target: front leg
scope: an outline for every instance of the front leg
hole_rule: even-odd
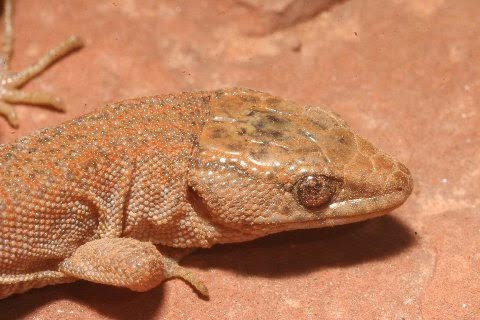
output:
[[[151,242],[144,242],[130,238],[103,238],[88,242],[76,249],[72,256],[64,260],[59,267],[59,271],[66,275],[98,283],[128,288],[135,291],[147,291],[157,286],[164,281],[171,278],[181,278],[195,288],[202,295],[208,298],[208,290],[202,281],[198,280],[196,276],[189,270],[178,265],[176,261],[161,254]]]

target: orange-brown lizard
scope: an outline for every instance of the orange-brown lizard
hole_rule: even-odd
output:
[[[185,280],[207,296],[207,288],[195,275],[162,252],[163,248],[203,248],[216,244],[250,240],[280,231],[331,226],[364,220],[381,215],[401,205],[411,193],[412,181],[408,169],[357,135],[336,115],[330,112],[296,104],[265,93],[246,89],[235,88],[221,90],[177,94],[136,99],[110,104],[93,113],[50,129],[45,129],[0,148],[0,298],[47,285],[83,280],[129,288],[138,291],[149,290],[167,279],[177,277]]]

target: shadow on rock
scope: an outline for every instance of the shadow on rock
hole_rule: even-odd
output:
[[[269,236],[251,242],[216,246],[210,249],[201,250],[187,258],[183,265],[204,269],[212,267],[231,270],[237,273],[265,277],[280,277],[311,272],[320,268],[332,268],[353,265],[376,260],[385,260],[414,244],[414,233],[396,218],[389,216],[379,218],[360,223],[329,228],[287,232]],[[108,318],[117,319],[151,319],[161,311],[164,298],[162,285],[146,293],[133,292],[129,290],[79,281],[74,283],[35,289],[23,294],[14,296],[0,301],[0,314],[3,319],[15,319],[24,318],[34,311],[37,315],[40,308],[53,303],[57,300],[69,300],[72,306],[67,310],[77,310],[92,309]],[[61,317],[61,310],[50,308],[46,313],[53,312],[55,317]],[[192,299],[196,295],[192,291]]]
[[[111,287],[82,281],[73,283],[47,287],[40,289],[35,289],[23,294],[13,296],[0,301],[0,319],[15,319],[26,318],[30,313],[41,314],[45,312],[38,310],[53,303],[57,300],[68,300],[71,306],[60,308],[50,308],[44,313],[50,318],[59,319],[64,317],[69,318],[77,317],[83,319],[82,310],[88,309],[92,309],[104,316],[113,319],[123,320],[132,319],[152,319],[162,307],[163,299],[163,292],[162,285],[148,292],[142,293],[134,292],[127,289]]]
[[[254,35],[262,36],[293,27],[300,23],[302,23],[314,18],[320,14],[326,12],[336,5],[341,4],[347,0],[318,0],[314,1],[308,0],[291,0],[286,3],[283,8],[272,9],[266,4],[260,1],[248,0],[237,0],[238,4],[248,9],[255,22],[246,26],[248,28],[247,33]]]
[[[414,237],[413,232],[396,218],[388,216],[378,218],[359,223],[336,227],[287,232],[269,236],[246,243],[219,245],[207,250],[201,250],[185,260],[184,264],[201,268],[218,268],[231,270],[243,274],[254,275],[266,277],[281,277],[306,273],[323,268],[331,268],[354,265],[369,261],[384,260],[406,249],[414,243]]]

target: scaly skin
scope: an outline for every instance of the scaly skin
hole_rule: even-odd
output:
[[[408,169],[355,134],[339,117],[328,111],[316,111],[261,92],[236,88],[215,91],[187,93],[130,100],[108,105],[96,112],[51,129],[46,129],[0,149],[0,298],[38,287],[80,279],[145,291],[172,277],[182,278],[197,288],[203,295],[208,295],[205,285],[190,272],[159,251],[154,245],[181,248],[209,247],[215,244],[244,241],[286,230],[322,227],[355,222],[381,215],[402,204],[412,191],[412,181]]]

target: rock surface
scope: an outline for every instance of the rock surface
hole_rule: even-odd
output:
[[[0,118],[0,142],[8,142],[44,126],[51,126],[85,113],[108,101],[187,90],[242,86],[268,91],[290,99],[327,108],[338,113],[366,138],[403,161],[412,170],[416,183],[414,193],[406,204],[388,216],[357,224],[328,229],[289,232],[238,245],[226,245],[200,251],[186,259],[185,264],[195,269],[210,287],[211,301],[200,300],[182,281],[171,281],[153,291],[142,294],[81,282],[36,290],[0,301],[0,319],[480,319],[480,118],[480,3],[476,0],[391,0],[304,1],[300,0],[204,0],[200,1],[148,0],[97,1],[93,0],[50,1],[18,0],[15,4],[15,52],[13,67],[20,68],[30,63],[69,34],[81,35],[86,41],[85,48],[57,64],[27,86],[26,90],[46,90],[60,94],[66,100],[69,111],[63,114],[35,107],[18,106],[21,128],[15,132]]]

